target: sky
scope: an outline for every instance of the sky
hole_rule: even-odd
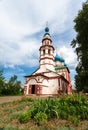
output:
[[[76,16],[77,16],[78,12],[82,7],[82,3],[86,1],[84,0],[0,0],[0,69],[3,69],[4,75],[6,80],[9,80],[11,76],[16,75],[18,76],[18,80],[21,80],[23,85],[24,85],[24,77],[25,75],[29,75],[38,68],[39,64],[39,48],[42,44],[41,42],[44,34],[44,30],[46,26],[46,21],[48,21],[48,26],[50,30],[50,34],[52,38],[53,42],[53,45],[56,49],[59,55],[63,57],[70,70],[71,79],[73,87],[74,87],[74,77],[76,73],[75,68],[77,64],[77,57],[75,53],[73,48],[70,46],[71,42],[76,35],[74,28],[75,23],[73,21]]]

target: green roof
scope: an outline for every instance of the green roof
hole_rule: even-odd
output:
[[[66,66],[55,66],[55,69],[62,69],[66,68]]]

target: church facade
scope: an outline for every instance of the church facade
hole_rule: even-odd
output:
[[[39,61],[39,68],[34,72],[30,75],[25,76],[24,94],[24,95],[28,95],[33,94],[41,96],[57,96],[61,94],[61,93],[65,93],[70,94],[72,93],[72,88],[70,78],[70,72],[66,64],[65,65],[65,60],[57,54],[54,57],[54,52],[55,50],[53,46],[51,37],[49,32],[49,28],[47,26],[45,29],[45,33],[42,40],[42,45],[41,45],[39,50],[40,54]]]

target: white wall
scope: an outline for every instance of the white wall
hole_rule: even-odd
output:
[[[57,94],[58,92],[59,87],[58,86],[58,79],[50,79],[48,82],[48,87],[43,87],[42,94]]]

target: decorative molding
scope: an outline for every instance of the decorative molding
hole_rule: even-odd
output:
[[[45,54],[40,54],[40,58],[41,56],[45,56],[47,54],[47,55],[52,56],[53,56],[54,59],[54,55],[53,54],[49,54],[47,53],[44,55]]]
[[[47,40],[51,41],[52,44],[52,40],[49,38],[45,38],[43,39],[42,40],[42,44],[43,42],[43,41]]]
[[[42,45],[41,47],[40,45],[39,51],[44,50],[41,48],[47,49],[52,48],[54,52],[54,50],[55,50],[53,46],[51,45]]]
[[[46,57],[42,58],[40,58],[39,63],[41,60],[50,59],[48,60],[53,60],[54,62],[54,58]]]
[[[47,63],[42,63],[44,64],[40,64],[40,66],[45,65],[50,65],[55,66],[53,64]]]

